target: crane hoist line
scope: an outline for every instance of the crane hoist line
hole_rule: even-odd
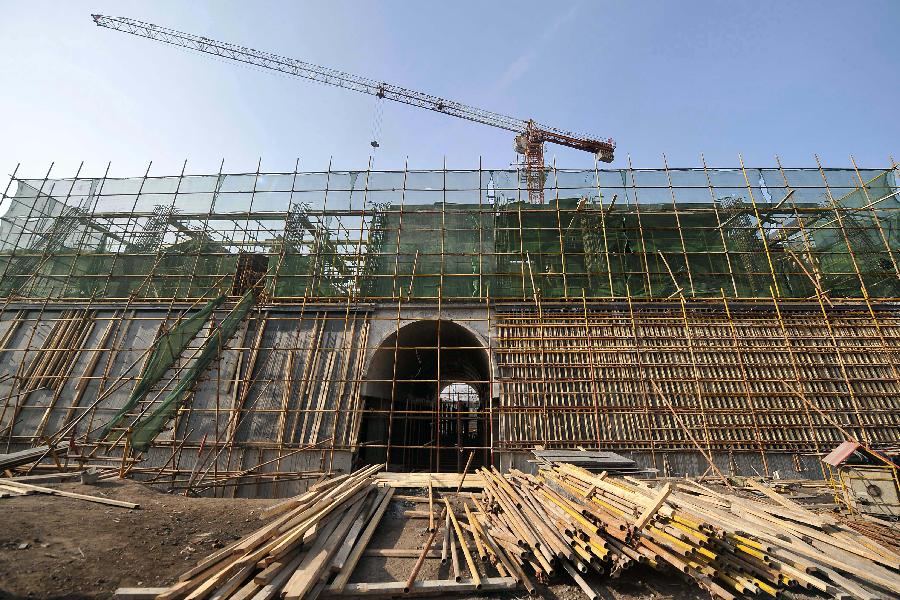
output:
[[[602,162],[613,162],[615,143],[612,138],[604,140],[547,126],[530,119],[524,120],[413,90],[303,61],[208,38],[133,19],[93,14],[93,20],[99,26],[283,73],[437,112],[516,133],[515,150],[524,156],[523,177],[532,203],[543,203],[543,188],[545,176],[543,146],[545,142],[594,153]]]

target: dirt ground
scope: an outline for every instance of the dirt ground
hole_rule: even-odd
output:
[[[77,492],[140,503],[142,509],[130,510],[66,498],[38,494],[0,500],[0,598],[83,599],[111,599],[117,587],[158,587],[170,584],[181,574],[216,549],[262,526],[258,513],[273,500],[189,498],[161,493],[139,483],[114,481],[91,486],[72,483],[49,486]],[[593,581],[605,600],[693,600],[709,596],[673,574],[663,574],[641,567],[631,569],[615,580],[599,578]],[[420,548],[426,539],[427,519],[407,519],[402,516],[404,510],[420,509],[424,506],[400,501],[391,504],[369,548]],[[405,581],[416,559],[369,557],[359,564],[351,581]],[[553,582],[550,586],[539,586],[540,597],[550,600],[574,600],[585,597],[576,586]],[[438,559],[427,560],[419,579],[447,578],[449,566],[441,566]],[[483,598],[526,598],[525,591],[513,594],[479,596]]]

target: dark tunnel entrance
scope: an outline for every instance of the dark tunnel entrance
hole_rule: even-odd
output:
[[[387,462],[390,471],[462,472],[470,452],[474,452],[471,469],[489,463],[489,444],[488,420],[490,397],[490,365],[487,351],[473,333],[452,321],[427,320],[409,324],[387,337],[377,349],[371,361],[363,390],[364,410],[360,435],[360,459],[367,464]]]

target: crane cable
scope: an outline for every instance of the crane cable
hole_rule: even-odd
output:
[[[378,141],[381,135],[383,119],[384,98],[382,94],[375,97],[375,104],[373,113],[372,136],[372,140],[370,143],[375,153],[380,146],[379,141]]]

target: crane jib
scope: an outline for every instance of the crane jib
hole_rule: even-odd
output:
[[[179,31],[124,17],[113,17],[95,14],[93,20],[99,26],[233,60],[331,85],[430,110],[463,119],[526,135],[534,142],[547,142],[596,153],[599,159],[608,162],[612,161],[615,144],[612,139],[603,140],[542,125],[530,120],[524,120],[412,90],[306,62]]]

